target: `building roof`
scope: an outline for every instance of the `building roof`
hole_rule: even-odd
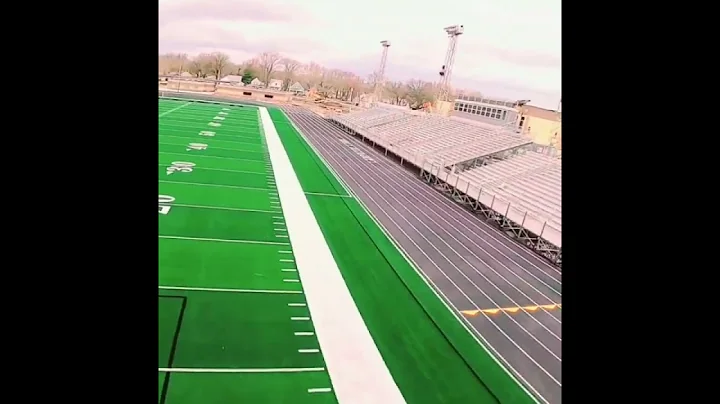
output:
[[[241,82],[242,80],[242,76],[236,75],[227,75],[222,78],[221,77],[221,81],[237,82]]]
[[[519,108],[522,114],[523,115],[547,120],[556,121],[561,117],[561,113],[557,111],[538,107],[530,105],[525,105]]]
[[[289,90],[292,91],[305,91],[304,87],[298,82],[297,81],[289,87]]]

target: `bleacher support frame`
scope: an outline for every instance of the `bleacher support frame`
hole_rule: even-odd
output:
[[[482,156],[471,159],[453,164],[452,166],[455,167],[456,172],[460,172],[484,165],[489,162],[498,160],[498,156],[500,160],[508,157],[510,155],[518,154],[529,149],[530,145],[522,145],[520,146],[516,146],[487,155]]]
[[[351,128],[342,123],[328,119],[330,123],[352,136],[358,138],[375,149],[396,161],[403,167],[417,173],[419,169],[419,178],[428,184],[434,189],[461,205],[474,215],[494,225],[507,235],[558,267],[562,269],[562,248],[555,245],[542,237],[546,226],[537,234],[523,227],[527,215],[527,211],[521,223],[517,223],[507,217],[507,210],[504,215],[492,209],[495,199],[494,195],[490,207],[467,194],[468,190],[463,191],[455,186],[444,181],[435,174],[402,157],[366,136],[355,128]],[[478,164],[499,154],[516,153],[526,149],[526,145],[479,157],[469,161]],[[449,169],[443,165],[442,169],[449,173]],[[411,163],[406,166],[405,162]],[[509,212],[510,203],[507,208]]]
[[[444,181],[431,172],[420,168],[420,178],[435,189],[462,206],[475,215],[496,226],[506,234],[513,238],[550,262],[562,268],[562,248],[556,246],[541,237],[545,227],[543,225],[543,231],[538,235],[523,227],[524,221],[527,216],[526,212],[522,222],[518,224],[504,215],[491,208],[494,204],[495,196],[489,207],[454,186]]]

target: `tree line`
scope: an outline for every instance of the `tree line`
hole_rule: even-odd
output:
[[[293,83],[298,82],[306,89],[315,88],[319,95],[351,102],[357,101],[362,95],[372,93],[378,78],[376,72],[365,78],[363,78],[351,72],[323,67],[315,62],[303,63],[275,52],[264,52],[251,59],[238,63],[231,60],[229,56],[221,52],[212,52],[192,56],[182,53],[170,53],[159,55],[159,74],[166,74],[187,72],[195,77],[219,80],[227,75],[241,75],[243,83],[248,84],[257,77],[267,87],[272,79],[282,80],[282,90],[287,90]],[[407,105],[416,108],[434,100],[438,92],[437,84],[418,80],[410,80],[406,82],[394,81],[386,81],[382,98],[394,105]]]

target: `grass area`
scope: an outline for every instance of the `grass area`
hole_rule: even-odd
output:
[[[158,186],[160,195],[171,197],[166,210],[159,210],[159,312],[158,403],[166,404],[227,403],[231,402],[313,404],[337,403],[321,352],[304,353],[299,350],[320,349],[297,274],[271,167],[256,108],[167,100],[159,100]],[[190,164],[191,169],[177,170],[177,162]]]
[[[173,196],[172,208],[159,215],[159,400],[161,404],[232,403],[336,403],[335,394],[315,392],[331,386],[327,371],[289,373],[239,372],[211,373],[203,369],[246,370],[254,368],[325,367],[323,357],[297,353],[300,348],[320,348],[314,336],[296,336],[314,332],[313,321],[290,321],[298,316],[311,317],[307,307],[297,307],[305,298],[296,272],[283,272],[294,268],[292,248],[287,239],[278,238],[284,221],[264,140],[260,132],[256,108],[163,99],[159,104],[158,186],[160,195]],[[432,292],[356,199],[322,195],[346,195],[346,190],[299,135],[279,109],[268,109],[304,191],[317,194],[306,197],[360,312],[397,385],[408,403],[509,403],[528,404],[533,402],[480,346]],[[178,161],[195,163],[191,171],[168,174],[168,168]],[[287,291],[283,294],[246,293],[250,290]],[[197,143],[205,144],[204,148],[189,147]]]

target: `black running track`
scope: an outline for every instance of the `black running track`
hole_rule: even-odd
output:
[[[282,108],[320,154],[385,227],[396,241],[447,299],[449,305],[456,310],[492,309],[557,304],[561,303],[561,271],[506,237],[498,230],[483,222],[460,206],[419,180],[417,173],[410,172],[368,145],[342,131],[318,115],[299,107],[290,106]],[[522,309],[514,313],[501,311],[496,314],[479,314],[473,317],[464,316],[469,327],[540,402],[556,404],[561,403],[561,309],[529,311]]]

